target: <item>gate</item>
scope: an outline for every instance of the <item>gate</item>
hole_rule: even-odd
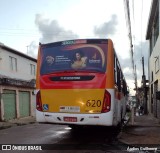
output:
[[[19,91],[19,105],[20,117],[26,117],[30,115],[30,93],[26,91]]]
[[[5,121],[16,118],[16,91],[12,90],[3,90],[3,96],[4,110],[4,120],[7,120]]]

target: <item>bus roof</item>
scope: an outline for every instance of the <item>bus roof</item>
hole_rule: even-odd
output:
[[[44,44],[40,43],[38,44],[41,46],[51,46],[49,45],[53,46],[70,45],[77,44],[81,44],[94,43],[92,44],[96,43],[100,43],[98,44],[104,43],[108,43],[109,40],[112,41],[109,39],[74,39],[72,40],[68,40],[53,42]]]

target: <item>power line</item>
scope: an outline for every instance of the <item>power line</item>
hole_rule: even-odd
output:
[[[133,73],[135,81],[135,87],[137,90],[137,79],[136,70],[136,66],[134,64],[133,49],[132,33],[131,22],[130,9],[129,4],[129,0],[124,0],[125,12],[126,21],[128,30],[128,35],[130,43],[130,50],[132,65]],[[134,12],[134,9],[133,10]]]
[[[142,56],[142,25],[143,21],[142,23],[143,19],[143,16],[142,18],[143,14],[143,0],[140,1],[142,1],[141,12],[141,58]]]
[[[128,0],[124,0],[125,9],[125,13],[127,25],[128,31],[128,35],[130,43],[130,50],[132,63],[133,73],[134,71],[134,65],[133,50],[132,35],[131,25],[130,12],[129,5],[129,1]]]

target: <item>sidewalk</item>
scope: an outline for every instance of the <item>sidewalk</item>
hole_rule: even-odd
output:
[[[36,122],[35,117],[30,116],[28,117],[21,118],[17,119],[13,119],[5,122],[0,122],[0,130],[12,127],[13,126],[19,126],[23,125],[32,124]]]
[[[160,144],[160,120],[150,115],[144,115],[140,116],[134,116],[134,121],[132,126],[130,121],[128,124],[123,130],[119,137],[119,141],[120,141],[126,144]]]

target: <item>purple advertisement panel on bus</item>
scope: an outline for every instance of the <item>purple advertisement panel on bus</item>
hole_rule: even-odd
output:
[[[98,44],[90,44],[86,43],[88,44],[75,44],[67,45],[69,44],[55,46],[55,45],[47,47],[42,47],[41,50],[42,59],[41,66],[41,75],[58,72],[71,71],[75,70],[78,71],[96,72],[100,72],[104,73],[106,70],[106,63],[107,49],[107,45],[106,43]]]

